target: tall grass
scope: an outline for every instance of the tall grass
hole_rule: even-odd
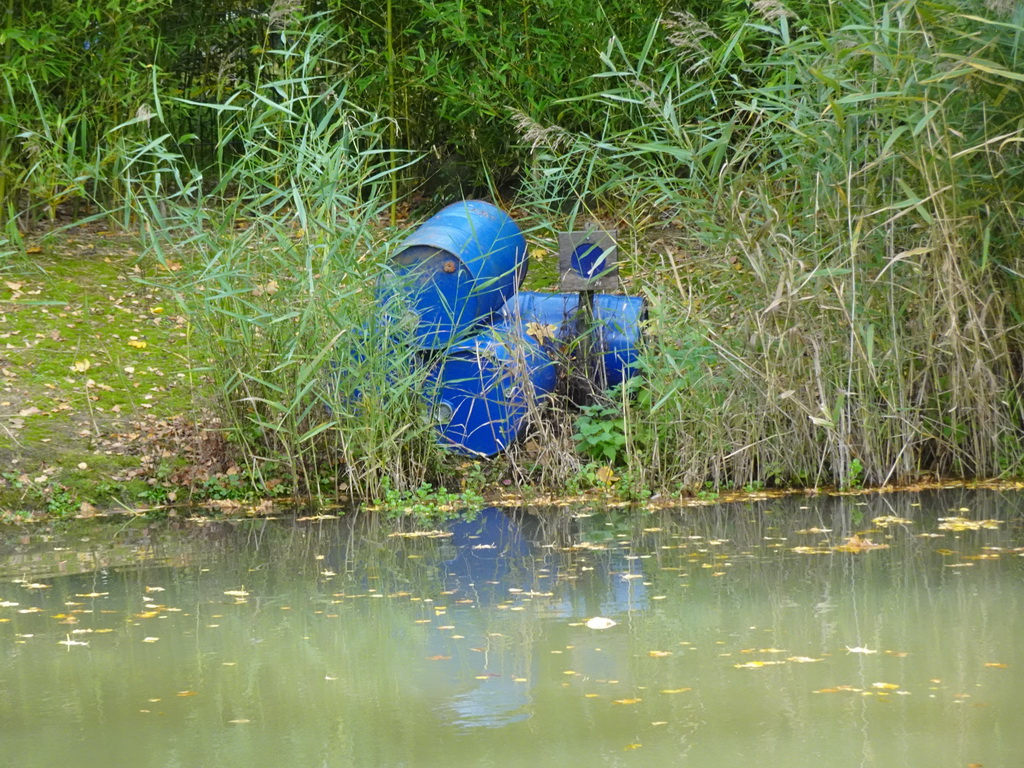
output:
[[[624,467],[643,487],[908,483],[922,476],[989,476],[1022,471],[1024,414],[1021,397],[1024,242],[1022,236],[1024,76],[1021,21],[983,18],[974,6],[916,1],[838,4],[837,26],[817,29],[782,11],[755,24],[767,50],[753,65],[737,66],[734,53],[742,28],[730,38],[675,29],[666,46],[638,58],[610,45],[599,91],[578,104],[579,109],[607,109],[610,125],[627,121],[629,128],[593,137],[544,126],[559,141],[546,144],[533,188],[535,208],[548,213],[552,184],[576,194],[573,215],[585,215],[603,201],[629,213],[648,233],[633,263],[652,301],[644,398],[621,400],[616,408],[626,413]],[[711,108],[697,120],[691,116],[695,102]]]
[[[210,108],[220,112],[223,145],[231,145],[237,158],[212,185],[177,170],[187,166],[170,141],[160,141],[139,154],[140,174],[125,179],[133,194],[131,211],[143,217],[150,250],[171,276],[170,282],[199,349],[209,355],[207,371],[228,415],[228,431],[255,478],[287,477],[298,493],[333,493],[339,487],[363,498],[379,495],[383,483],[395,488],[418,486],[429,473],[437,450],[421,408],[422,372],[403,340],[403,330],[376,317],[373,287],[393,235],[381,225],[390,203],[390,176],[415,158],[386,149],[389,121],[352,107],[343,86],[322,74],[332,67],[322,56],[328,45],[322,29],[289,35],[289,47],[269,51],[258,74],[258,86]]]
[[[399,234],[393,225],[399,182],[426,163],[400,146],[430,149],[434,160],[470,164],[472,177],[492,184],[521,172],[519,201],[534,241],[556,228],[613,217],[622,230],[627,285],[649,297],[650,318],[641,380],[580,411],[566,399],[533,405],[533,427],[497,464],[521,481],[555,488],[578,480],[591,459],[614,463],[622,485],[634,490],[908,482],[925,476],[1021,474],[1024,454],[1022,170],[1024,87],[1021,45],[1024,19],[967,2],[841,0],[827,6],[759,0],[751,9],[669,13],[641,33],[632,25],[615,35],[625,4],[586,29],[587,46],[572,47],[525,6],[494,12],[495,36],[480,46],[489,19],[426,3],[410,7],[380,2],[381,17],[341,7],[310,20],[285,1],[235,36],[256,41],[217,78],[175,90],[165,87],[166,68],[135,75],[109,123],[82,122],[73,110],[54,113],[44,98],[18,100],[18,118],[0,120],[4,137],[30,118],[39,129],[23,138],[9,176],[51,207],[85,189],[125,226],[139,227],[190,323],[235,441],[255,478],[286,477],[297,491],[316,493],[341,485],[362,498],[414,487],[447,471],[420,397],[427,374],[403,342],[410,330],[383,320],[374,308],[374,285]],[[198,151],[180,126],[193,117],[216,130],[210,151]],[[32,77],[16,79],[7,68],[5,86],[31,95]],[[538,60],[525,61],[513,45],[525,32]],[[82,140],[83,126],[102,124],[102,141]],[[366,28],[339,31],[338,19],[352,17]]]

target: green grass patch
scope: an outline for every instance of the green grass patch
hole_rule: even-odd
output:
[[[8,469],[0,491],[0,508],[68,494],[75,500],[93,503],[115,500],[131,503],[139,496],[127,486],[127,474],[143,468],[143,458],[154,449],[153,435],[163,422],[184,416],[195,421],[209,390],[204,374],[191,368],[189,326],[165,291],[145,283],[155,267],[139,257],[134,237],[78,227],[70,233],[48,235],[37,244],[30,243],[23,257],[9,261],[0,288],[0,464]]]

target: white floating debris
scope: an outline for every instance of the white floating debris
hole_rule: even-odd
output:
[[[608,618],[600,617],[595,617],[585,621],[585,626],[591,629],[607,629],[616,626],[617,622]]]

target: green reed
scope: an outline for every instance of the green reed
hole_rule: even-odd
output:
[[[218,111],[224,132],[221,140],[236,158],[211,187],[199,175],[180,172],[189,166],[168,140],[146,149],[140,172],[125,180],[132,193],[132,212],[142,218],[151,254],[168,270],[168,282],[185,314],[227,417],[227,429],[255,478],[287,478],[298,493],[332,494],[340,488],[362,498],[377,495],[386,477],[391,487],[416,487],[429,473],[436,451],[420,398],[422,373],[399,329],[381,319],[374,303],[374,286],[395,234],[381,226],[391,201],[390,177],[415,158],[387,149],[388,122],[351,106],[344,88],[321,73],[330,69],[322,34],[292,34],[289,47],[267,52],[257,87],[210,108]]]
[[[556,200],[573,198],[570,220],[610,207],[644,233],[632,255],[632,270],[652,303],[643,398],[621,398],[616,407],[627,416],[622,467],[648,489],[909,482],[924,476],[990,476],[1021,471],[1023,416],[1020,376],[1022,353],[1020,276],[1024,267],[1020,220],[1024,90],[1020,22],[980,17],[968,5],[915,2],[842,2],[835,27],[814,27],[786,13],[756,21],[757,35],[768,42],[750,63],[736,62],[735,47],[751,33],[741,28],[728,38],[701,28],[674,29],[663,47],[638,57],[611,45],[604,56],[603,88],[570,106],[585,110],[606,109],[609,124],[629,127],[592,136],[534,123],[523,138],[536,143],[538,162],[527,195],[539,215],[554,216]]]

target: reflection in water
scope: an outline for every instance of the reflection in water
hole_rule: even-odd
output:
[[[1024,627],[1020,494],[948,492],[932,494],[798,499],[649,514],[585,509],[574,515],[489,509],[450,526],[443,536],[400,536],[390,526],[366,518],[330,523],[243,521],[194,526],[81,526],[51,534],[15,530],[0,541],[0,763],[35,768],[55,766],[398,766],[710,765],[849,766],[1015,764],[1024,748],[1018,713],[1024,704],[1024,668],[1017,650]],[[941,530],[936,517],[1003,520],[992,529]],[[832,549],[855,534],[885,547],[857,553]],[[594,615],[615,619],[617,626],[599,632],[583,625]],[[910,522],[872,523],[883,516]]]
[[[455,556],[443,562],[445,591],[466,596],[463,600],[472,600],[472,609],[506,604],[509,578],[514,576],[518,580],[527,567],[530,572],[550,572],[543,558],[538,564],[533,558],[530,546],[520,529],[519,520],[494,507],[483,510],[473,518],[450,525],[451,543]],[[449,704],[454,725],[469,727],[477,726],[498,727],[529,718],[529,699],[527,686],[491,671],[489,654],[480,650],[473,661],[474,683],[471,688],[454,694]],[[459,625],[468,623],[480,632],[479,610],[459,611]],[[441,641],[441,650],[448,650],[449,642]]]

